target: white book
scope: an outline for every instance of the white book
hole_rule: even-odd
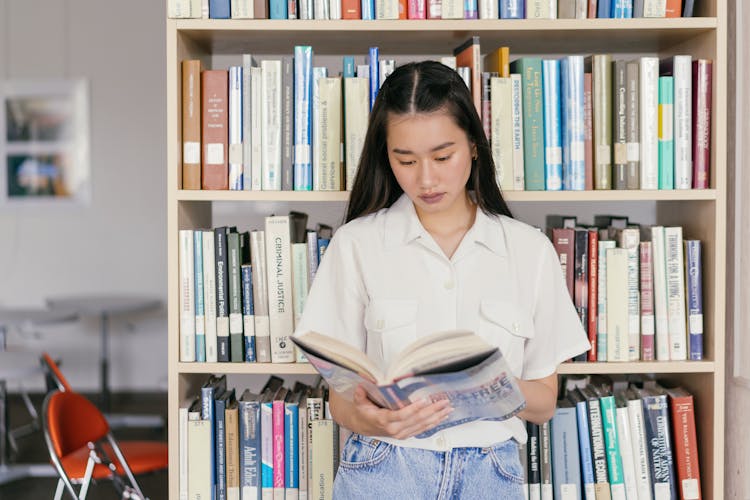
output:
[[[265,60],[261,62],[262,80],[261,88],[262,128],[261,135],[263,164],[262,185],[262,190],[281,190],[281,163],[282,159],[281,142],[282,126],[281,122],[282,118],[281,80],[282,74],[281,60]]]
[[[379,77],[379,84],[381,88],[386,79],[395,69],[395,60],[391,59],[382,59],[378,61]]]
[[[526,0],[526,19],[555,19],[557,16],[557,4],[556,0]]]
[[[357,65],[356,70],[356,76],[360,78],[366,78],[369,83],[370,73],[370,67],[367,63],[363,65]]]
[[[512,82],[510,77],[491,77],[490,82],[491,114],[491,148],[496,174],[496,180],[502,191],[513,190],[514,183],[513,174],[513,133],[512,110]]]
[[[653,190],[658,189],[659,166],[658,157],[658,93],[659,61],[657,57],[641,57],[639,74],[640,82],[639,88],[640,92],[640,151],[641,155],[640,162],[640,187],[644,190]]]
[[[616,421],[619,449],[621,457],[625,492],[627,499],[638,500],[635,464],[633,454],[633,446],[626,397],[622,394],[616,396],[617,405],[616,412]]]
[[[332,498],[334,474],[334,465],[333,449],[335,426],[333,420],[315,420],[309,423],[311,430],[311,449],[314,454],[311,467],[311,479],[309,493],[311,498],[329,499]]]
[[[393,20],[399,18],[399,0],[376,0],[375,9],[375,16],[376,20]]]
[[[524,142],[523,125],[523,92],[521,74],[511,74],[512,123],[513,137],[512,143],[513,147],[513,189],[522,192],[525,188]]]
[[[231,18],[236,19],[254,19],[254,0],[231,0]]]
[[[212,433],[211,422],[208,420],[188,420],[187,424],[188,430],[188,500],[201,500],[210,499],[212,490],[211,478],[212,462],[211,457],[213,456],[212,443]]]
[[[251,166],[251,190],[258,191],[262,189],[263,169],[263,154],[262,139],[263,126],[262,101],[262,71],[260,67],[250,67],[251,79],[251,87],[250,91],[251,107],[251,135],[253,139],[251,145],[251,158],[250,162]]]
[[[616,244],[614,240],[598,240],[598,247],[597,292],[597,314],[598,318],[597,325],[597,361],[608,361],[606,344],[607,340],[607,264],[606,253],[608,248],[615,248]]]
[[[440,58],[440,62],[444,65],[448,66],[454,70],[456,70],[457,67],[456,58],[455,56],[444,56]]]
[[[489,0],[478,0],[478,4],[479,16],[480,19],[499,19],[499,7],[497,1]]]
[[[257,64],[251,54],[242,54],[242,145],[243,167],[243,190],[252,190],[253,150],[253,110],[252,87],[252,68],[257,67]],[[256,168],[261,167],[258,164]]]
[[[670,360],[687,360],[687,341],[685,293],[684,254],[682,227],[664,227],[665,247],[665,258],[667,289],[668,318],[670,347]]]
[[[209,17],[209,0],[200,0],[201,4],[201,18],[204,19],[208,19]]]
[[[317,127],[314,131],[316,147],[313,152],[314,157],[313,178],[313,189],[320,191],[341,191],[342,166],[341,161],[341,77],[335,77],[331,78],[320,78],[317,82],[318,102],[317,111],[318,117],[316,121]]]
[[[346,190],[351,191],[361,156],[369,118],[369,78],[354,77],[356,78],[344,78],[344,112],[345,150],[346,160],[345,164]]]
[[[253,272],[252,278],[253,282],[255,335],[256,339],[256,362],[271,362],[271,350],[269,317],[268,286],[266,266],[265,232],[255,230],[250,233],[251,264]]]
[[[196,362],[205,362],[205,318],[203,270],[203,231],[199,230],[195,230],[193,234],[193,242],[194,246],[193,255],[194,279],[195,323]]]
[[[628,353],[630,361],[636,361],[640,359],[640,324],[641,320],[640,313],[640,274],[639,270],[640,256],[640,230],[637,228],[625,228],[618,231],[618,239],[619,247],[627,250],[628,264],[628,274],[627,278],[628,326],[629,337],[628,344]]]
[[[442,19],[465,19],[465,13],[464,9],[465,5],[464,0],[442,0]]]
[[[342,20],[342,9],[341,0],[329,0],[329,12],[331,20]]]
[[[201,0],[168,0],[168,18],[180,18],[184,19],[191,18],[201,18]]]
[[[653,252],[652,261],[654,279],[653,284],[654,307],[656,330],[655,344],[656,356],[656,361],[666,361],[670,360],[670,346],[669,323],[667,292],[666,257],[665,234],[663,226],[653,226],[651,230],[652,252]]]
[[[329,0],[314,0],[314,19],[321,20],[325,20],[330,19],[330,7]]]
[[[607,270],[606,286],[607,294],[607,361],[614,362],[625,362],[629,360],[628,350],[629,344],[628,291],[628,250],[620,248],[612,248],[606,250]]]
[[[187,400],[182,402],[179,408],[178,413],[179,452],[179,500],[188,500],[188,413],[189,407],[192,402],[192,398],[188,398]]]
[[[242,66],[229,66],[229,78],[228,141],[229,152],[228,157],[229,179],[229,190],[243,190],[243,104],[242,100],[243,78]]]
[[[308,434],[308,426],[307,405],[306,396],[303,396],[299,403],[298,422],[299,436],[298,434],[299,452],[298,463],[299,485],[299,500],[307,500],[309,487],[308,482],[308,455],[309,451]]]
[[[194,265],[193,230],[179,230],[179,237],[180,312],[180,362],[192,362],[196,361],[195,336],[195,306],[194,283]]]
[[[673,98],[674,152],[674,177],[675,189],[692,189],[692,72],[692,59],[690,55],[675,55],[673,60],[674,94]]]
[[[638,493],[637,500],[653,500],[650,475],[650,460],[646,440],[646,435],[644,426],[642,401],[638,398],[634,396],[629,396],[627,405],[632,449],[632,454],[635,470],[635,475]]]
[[[216,284],[215,261],[215,254],[214,231],[207,230],[203,232],[202,244],[203,248],[203,283],[205,327],[206,362],[217,362],[217,339],[216,316]]]
[[[295,361],[293,345],[290,338],[293,333],[293,309],[291,243],[290,239],[291,233],[290,220],[289,216],[271,216],[265,218],[266,263],[268,286],[269,319],[271,343],[271,361],[275,363],[286,363]]]
[[[666,0],[643,0],[643,18],[666,18]]]

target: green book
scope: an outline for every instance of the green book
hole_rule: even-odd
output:
[[[674,141],[673,126],[674,78],[670,76],[659,77],[658,98],[658,161],[659,181],[658,185],[659,189],[674,189]]]
[[[622,461],[617,431],[616,414],[616,405],[614,395],[600,396],[603,433],[604,433],[609,478],[612,499],[625,498],[625,487]]]
[[[227,234],[228,260],[229,318],[230,350],[230,362],[243,362],[243,345],[244,343],[243,334],[242,297],[241,290],[241,259],[240,234],[234,232]]]
[[[534,57],[523,57],[511,63],[511,72],[520,74],[523,98],[524,169],[525,181],[525,190],[545,190],[544,159],[543,91],[542,86],[542,59]]]

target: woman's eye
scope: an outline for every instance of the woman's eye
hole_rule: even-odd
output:
[[[436,158],[436,161],[441,162],[443,162],[449,160],[451,156],[449,155],[445,155],[447,156],[443,156]]]
[[[404,166],[409,166],[414,164],[415,162],[412,160],[400,160],[400,164]]]

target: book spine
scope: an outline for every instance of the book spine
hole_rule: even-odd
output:
[[[179,246],[180,250],[179,257],[180,287],[180,362],[196,362],[196,354],[195,350],[196,340],[195,316],[194,281],[193,230],[179,230]]]
[[[262,77],[261,90],[261,96],[262,132],[261,136],[263,163],[262,190],[281,190],[281,165],[282,153],[281,148],[282,126],[281,122],[282,116],[282,88],[281,84],[282,76],[282,69],[281,60],[263,60],[261,64]]]
[[[598,283],[597,310],[598,314],[596,343],[597,345],[597,361],[607,361],[608,350],[607,333],[607,311],[608,307],[607,300],[607,249],[615,247],[615,242],[610,240],[600,240],[598,247]]]
[[[517,74],[511,74],[511,97],[512,101],[511,108],[512,116],[513,138],[512,142],[513,150],[513,189],[522,192],[525,188],[524,159],[524,141],[523,118],[523,91],[521,75]]]
[[[219,362],[226,362],[230,361],[230,328],[228,298],[229,278],[227,246],[227,227],[219,227],[214,230],[216,279],[216,293],[217,339],[217,358]]]
[[[629,360],[629,323],[628,286],[628,250],[621,248],[614,248],[606,250],[607,268],[607,344],[608,352],[607,361],[621,361],[625,362]]]
[[[201,74],[201,92],[202,106],[201,110],[202,124],[201,142],[202,146],[202,188],[209,190],[228,190],[228,160],[227,156],[228,136],[228,70],[204,70]]]
[[[240,478],[239,461],[239,433],[238,410],[236,402],[231,405],[227,405],[225,412],[226,440],[226,451],[227,455],[226,462],[226,491],[228,500],[240,500],[240,487],[239,482]]]
[[[261,482],[262,496],[264,499],[269,498],[273,498],[274,478],[274,450],[273,415],[273,402],[263,402],[260,406],[261,423],[260,427],[261,437]]]
[[[187,469],[188,485],[188,499],[194,499],[203,498],[207,499],[211,498],[214,490],[211,480],[211,476],[213,469],[213,465],[210,460],[213,455],[213,446],[211,440],[211,427],[210,422],[203,420],[189,420],[187,424],[188,426],[187,438],[188,442],[188,465]]]
[[[293,158],[294,154],[294,136],[293,132],[294,124],[294,97],[293,93],[294,83],[294,64],[292,56],[284,56],[281,60],[281,65],[282,69],[281,76],[282,109],[281,124],[282,128],[281,143],[281,190],[290,191],[294,188],[293,182],[294,174]],[[296,0],[291,0],[293,5]]]
[[[523,91],[523,122],[525,190],[545,190],[544,177],[544,126],[542,108],[542,63],[540,58],[522,58],[513,63],[512,71],[521,74]]]
[[[342,0],[342,19],[355,20],[361,19],[361,4],[360,0]]]
[[[318,80],[318,86],[319,104],[318,108],[319,126],[315,132],[319,132],[320,141],[316,141],[316,145],[320,145],[319,150],[313,152],[314,156],[319,162],[319,167],[314,170],[314,190],[327,191],[338,191],[341,187],[341,139],[340,135],[341,129],[341,77],[323,78]]]
[[[678,55],[673,58],[672,66],[674,81],[674,115],[673,119],[674,129],[674,180],[676,189],[693,189],[692,132],[692,98],[692,59],[690,55]]]
[[[610,486],[612,500],[626,500],[626,494],[624,481],[622,461],[617,431],[616,410],[614,396],[609,395],[600,398],[603,431],[606,450],[608,475]]]
[[[262,131],[263,131],[262,108],[262,83],[263,79],[261,67],[250,67],[251,91],[250,95],[252,112],[251,121],[251,131],[252,135],[251,152],[251,168],[250,177],[251,188],[254,192],[262,189],[263,169],[264,171],[263,160]]]
[[[269,0],[269,18],[272,19],[284,20],[288,19],[288,6],[286,0]]]
[[[620,247],[627,249],[628,266],[627,287],[628,319],[628,356],[630,361],[635,361],[639,359],[641,350],[640,341],[641,334],[640,329],[640,292],[639,288],[640,279],[639,264],[640,258],[639,254],[640,232],[639,228],[625,228],[620,233]]]
[[[682,227],[665,227],[664,232],[666,247],[665,263],[666,267],[669,335],[670,343],[670,360],[687,360],[687,343],[685,297],[685,272],[683,256],[683,246]]]
[[[524,0],[500,0],[500,19],[525,19],[525,4]]]
[[[294,169],[294,190],[312,190],[312,185],[312,127],[312,48],[308,46],[296,46],[294,50]]]
[[[693,87],[693,189],[707,189],[709,186],[711,127],[712,93],[712,60],[700,59],[693,62],[693,69],[692,73]]]
[[[680,492],[680,498],[686,500],[702,499],[700,484],[700,472],[695,421],[693,396],[683,391],[669,391],[669,403],[674,439],[674,454],[676,463],[677,481]]]
[[[251,69],[254,65],[253,57],[249,54],[242,54],[242,145],[243,177],[243,190],[252,190],[252,145],[253,141],[252,124],[253,109],[252,106],[252,84]],[[232,6],[234,10],[234,2]]]
[[[701,242],[698,240],[685,240],[685,270],[687,300],[689,360],[703,360],[703,331],[704,327],[702,293],[702,261]]]
[[[584,95],[583,102],[584,124],[584,164],[585,190],[593,190],[593,164],[594,160],[593,143],[592,82],[592,75],[589,71],[584,74]]]
[[[541,486],[541,496],[542,500],[553,500],[554,490],[553,492],[552,475],[551,444],[550,427],[550,422],[547,421],[540,425],[540,447],[541,451],[540,456]]]
[[[528,453],[528,471],[529,495],[530,499],[541,500],[541,477],[540,452],[541,448],[540,441],[540,425],[531,422],[527,422],[527,427],[528,439],[527,443]]]
[[[183,60],[182,65],[182,184],[182,189],[197,190],[201,189],[201,91],[200,80],[201,64],[200,60]]]
[[[673,124],[674,115],[673,106],[674,78],[670,76],[660,76],[658,82],[658,152],[659,174],[659,189],[674,189],[674,147]]]
[[[254,19],[254,4],[252,0],[231,0],[231,19]]]
[[[253,362],[257,361],[256,357],[255,340],[255,316],[253,298],[253,273],[251,264],[242,264],[241,269],[242,299],[242,314],[244,338],[244,358],[246,362]]]
[[[370,90],[370,96],[369,100],[370,104],[370,110],[372,109],[380,87],[379,74],[379,66],[378,62],[379,58],[379,47],[369,47],[368,63],[370,68],[369,76]]]
[[[563,139],[563,190],[585,190],[585,155],[584,106],[583,98],[584,84],[583,56],[567,56],[560,61],[561,71],[561,83],[563,99],[561,109],[563,118],[562,123]]]
[[[595,484],[590,435],[587,405],[585,401],[576,401],[576,414],[578,429],[578,440],[580,452],[582,481],[583,483],[583,491],[585,500],[595,500],[594,482]]]
[[[640,67],[638,61],[628,61],[626,64],[626,135],[627,144],[626,148],[627,164],[627,189],[640,189],[640,76]]]
[[[369,79],[361,77],[351,78],[344,78],[344,85],[345,99],[344,103],[345,117],[346,189],[351,192],[363,148],[366,134],[369,115],[368,92]]]
[[[622,463],[622,470],[625,487],[625,494],[628,499],[638,499],[638,494],[636,478],[635,465],[633,455],[633,447],[629,421],[628,409],[626,405],[622,405],[618,402],[615,418],[616,418],[618,443],[620,455]]]
[[[274,498],[276,498],[279,489],[282,491],[281,498],[283,498],[283,493],[285,486],[285,451],[284,404],[284,400],[274,400],[272,404],[272,424],[273,446],[273,480]]]
[[[591,348],[588,352],[587,360],[593,362],[598,360],[597,354],[597,335],[598,313],[598,289],[599,279],[598,275],[599,259],[599,247],[598,230],[588,230],[588,299],[587,303],[589,308],[588,315],[588,319],[586,327]]]
[[[285,403],[284,423],[285,467],[285,488],[287,497],[298,495],[300,487],[299,472],[299,405],[296,403]]]
[[[291,259],[290,226],[289,216],[273,216],[265,218],[265,229],[268,288],[269,319],[271,338],[271,362],[294,362],[294,350],[290,338],[293,332],[292,277]]]
[[[215,244],[213,230],[203,231],[202,238],[203,250],[202,248],[203,260],[203,289],[205,321],[205,336],[206,362],[217,362],[217,351],[216,298],[216,267],[214,246]]]
[[[588,316],[589,312],[588,305],[588,260],[589,262],[588,249],[589,245],[588,238],[588,230],[579,228],[575,228],[574,234],[574,303],[580,319],[581,323],[584,327],[588,325]]]
[[[252,231],[250,234],[251,264],[253,271],[253,294],[255,314],[256,358],[258,362],[271,362],[271,346],[270,337],[268,284],[266,266],[265,231]]]
[[[576,409],[572,407],[556,408],[554,416],[550,422],[551,432],[551,451],[554,498],[581,498],[581,480],[580,461],[578,453],[577,440]]]
[[[625,60],[618,60],[613,62],[613,139],[612,137],[614,155],[613,178],[613,189],[627,189],[627,127],[626,123],[627,113],[627,98],[626,89],[627,85],[626,64]]]
[[[213,401],[214,407],[215,431],[214,437],[215,441],[215,474],[216,496],[217,500],[227,500],[227,494],[226,461],[227,456],[226,437],[226,420],[225,416],[226,400],[218,398]]]
[[[490,107],[491,119],[491,147],[497,182],[502,191],[513,190],[512,137],[512,122],[511,109],[512,91],[510,78],[490,77],[490,90],[491,103]]]
[[[670,360],[670,345],[669,320],[667,290],[666,253],[666,247],[664,226],[653,226],[651,229],[652,234],[651,236],[653,253],[654,295],[654,302],[656,333],[656,359],[660,361],[665,361]]]
[[[260,445],[260,404],[256,401],[239,401],[240,447],[240,486],[242,499],[261,500],[259,463]]]
[[[655,334],[654,307],[653,260],[652,242],[648,241],[640,242],[640,282],[641,306],[640,310],[641,316],[641,360],[646,361],[653,361],[655,358],[654,338]]]
[[[594,468],[595,485],[599,485],[606,484],[606,488],[609,489],[606,453],[603,432],[600,403],[597,398],[592,398],[588,400],[588,410],[589,428],[591,435],[591,439],[592,457]]]
[[[228,130],[229,134],[228,155],[229,179],[229,190],[242,190],[244,178],[243,171],[243,150],[242,95],[243,77],[242,66],[229,66],[229,113]]]
[[[206,362],[205,323],[204,297],[203,268],[203,243],[202,241],[203,231],[197,229],[193,234],[194,244],[194,281],[195,289],[194,293],[195,305],[195,349],[197,362]]]
[[[666,395],[645,395],[643,399],[644,423],[650,461],[652,465],[651,472],[651,478],[655,499],[668,498],[678,498],[673,459],[667,400]]]
[[[658,189],[659,166],[658,155],[658,82],[659,62],[657,57],[640,57],[640,126],[641,170],[640,174],[641,190],[653,190]]]
[[[593,117],[594,163],[594,189],[607,190],[612,189],[612,150],[611,146],[612,128],[612,101],[611,97],[612,81],[611,56],[607,55],[594,55],[592,67]]]
[[[227,235],[229,309],[230,356],[230,361],[235,362],[242,362],[244,349],[243,328],[242,299],[242,293],[240,261],[240,236],[237,232],[232,232]]]
[[[545,168],[545,190],[562,190],[562,140],[560,112],[560,61],[546,59],[542,61],[544,130]]]

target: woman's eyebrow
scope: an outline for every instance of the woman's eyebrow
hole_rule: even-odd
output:
[[[441,150],[454,145],[454,142],[449,141],[434,147],[429,151],[433,152]],[[409,150],[406,150],[398,148],[392,148],[392,152],[399,154],[413,154],[413,151]]]

